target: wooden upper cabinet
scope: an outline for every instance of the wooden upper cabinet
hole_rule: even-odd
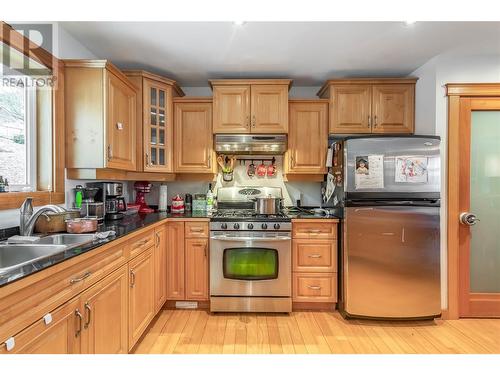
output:
[[[369,133],[371,129],[370,117],[371,115],[371,86],[367,85],[352,85],[350,86],[333,86],[331,94],[331,101],[332,109],[330,113],[331,118],[330,125],[330,133]]]
[[[124,74],[131,80],[138,90],[137,115],[137,159],[138,171],[170,173],[174,172],[173,157],[173,128],[174,124],[173,117],[173,98],[185,95],[176,82],[167,78],[143,71],[131,70],[125,70]]]
[[[234,86],[215,86],[213,89],[213,133],[246,133],[250,132],[250,85],[236,85]]]
[[[414,133],[414,101],[415,89],[414,85],[402,84],[388,84],[386,85],[375,85],[372,87],[373,107],[373,123],[372,127],[373,133]]]
[[[249,80],[229,79],[227,80],[211,80],[210,83],[213,89],[213,133],[286,133],[288,129],[288,91],[292,80],[281,79],[271,80],[264,79]]]
[[[290,124],[288,134],[288,148],[285,159],[285,174],[322,174],[326,173],[326,156],[328,144],[328,103],[324,101],[315,100],[305,100],[303,101],[290,101],[289,112],[289,116]]]
[[[197,99],[182,98],[180,102],[174,102],[174,133],[175,141],[174,154],[175,172],[182,173],[214,173],[214,167],[215,163],[213,145],[212,120],[212,103],[211,99]]]
[[[288,85],[251,85],[251,132],[256,133],[287,133],[288,129]]]
[[[326,98],[330,100],[330,119],[329,134],[365,134],[376,133],[399,134],[410,134],[414,132],[415,101],[415,90],[416,78],[380,78],[376,79],[366,78],[342,79],[330,80],[325,83],[318,93],[321,98]]]
[[[81,309],[83,316],[82,343],[82,353],[89,354],[124,354],[128,353],[128,279],[127,266],[125,265],[96,284],[81,295]]]
[[[81,169],[101,169],[105,168],[136,171],[136,114],[137,92],[135,87],[122,72],[109,62],[105,60],[65,60],[65,112],[66,134],[66,167]]]
[[[136,170],[136,150],[135,146],[136,136],[136,91],[113,73],[107,73],[107,89],[108,95],[107,104],[108,108],[107,113],[107,137],[108,141],[107,160],[107,167],[117,169],[132,170]]]

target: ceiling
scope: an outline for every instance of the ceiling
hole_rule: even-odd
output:
[[[121,68],[145,69],[175,79],[183,86],[206,86],[209,78],[293,78],[295,86],[318,86],[327,78],[353,76],[403,76],[409,74],[436,55],[471,44],[477,46],[479,42],[491,46],[500,54],[500,22],[419,22],[409,25],[404,22],[249,22],[239,26],[231,22],[63,22],[59,24],[98,57],[110,60]]]

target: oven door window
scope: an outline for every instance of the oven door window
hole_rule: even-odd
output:
[[[270,280],[278,278],[278,267],[279,269],[278,252],[274,249],[250,247],[243,247],[239,248],[228,248],[223,251],[223,272],[224,278],[239,280]]]

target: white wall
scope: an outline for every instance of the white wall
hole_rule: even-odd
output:
[[[442,202],[441,207],[441,279],[442,290],[441,301],[443,310],[447,308],[447,240],[446,236],[447,230],[447,177],[447,98],[444,84],[450,83],[469,83],[500,82],[500,46],[477,46],[465,47],[436,56],[411,74],[419,78],[416,89],[416,134],[435,134],[441,136],[441,152],[442,158],[441,167],[441,178],[442,182],[441,193]]]

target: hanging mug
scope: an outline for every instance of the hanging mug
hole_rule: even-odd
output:
[[[271,164],[267,167],[267,176],[270,177],[274,177],[276,175],[277,169],[275,163]]]
[[[257,176],[262,177],[264,177],[265,176],[267,172],[267,168],[263,161],[257,168],[256,171]]]
[[[249,177],[253,177],[255,175],[256,169],[255,165],[254,164],[252,160],[251,162],[247,169],[247,174]]]

